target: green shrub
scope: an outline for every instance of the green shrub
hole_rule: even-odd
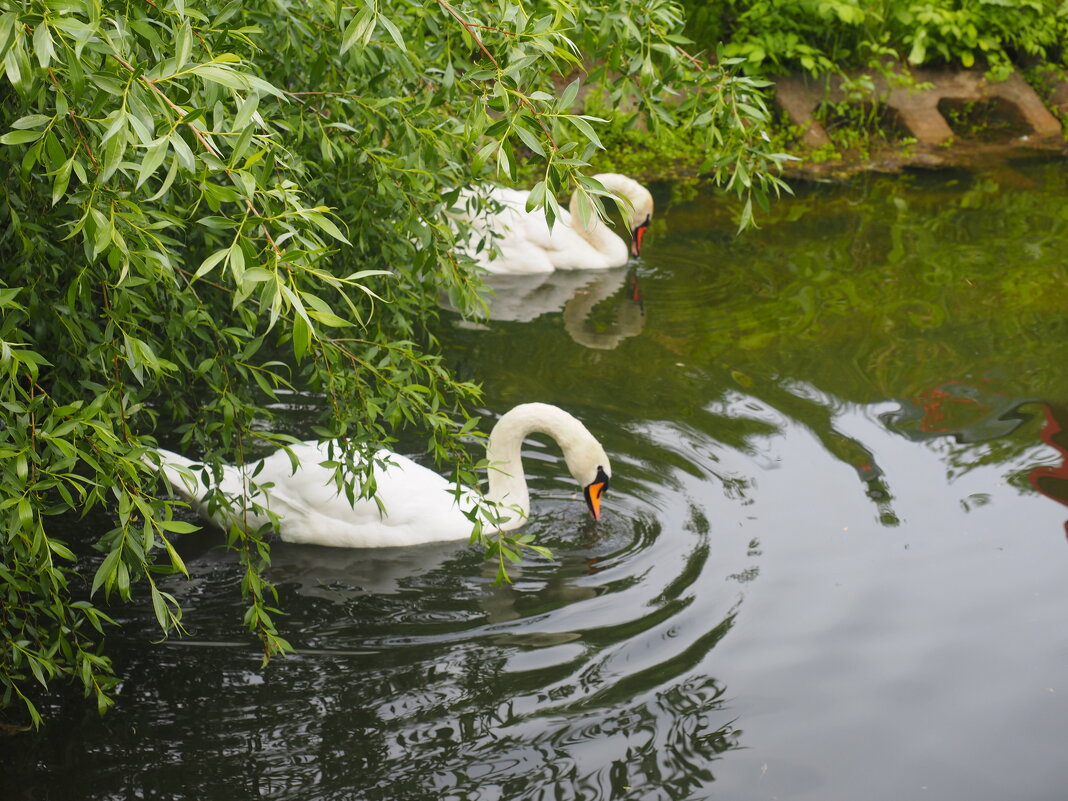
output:
[[[724,0],[708,3],[686,0],[690,34],[704,48],[724,41],[726,55],[745,57],[751,71],[775,73],[801,69],[815,75],[871,65],[889,55],[916,66],[948,65],[969,68],[977,65],[1003,76],[1012,65],[1031,58],[1064,64],[1064,43],[1068,34],[1068,10],[1060,0],[784,0]]]

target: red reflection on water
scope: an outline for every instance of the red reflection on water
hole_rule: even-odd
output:
[[[917,394],[913,400],[925,411],[919,425],[922,431],[936,433],[949,433],[959,430],[989,414],[993,407],[979,398],[975,390],[966,384],[958,381],[951,381]]]
[[[1045,423],[1040,433],[1040,438],[1062,455],[1061,464],[1053,467],[1047,466],[1034,468],[1028,475],[1031,485],[1040,493],[1064,505],[1068,505],[1068,438],[1063,425],[1057,418],[1054,408],[1048,404],[1042,404],[1045,415]],[[1066,536],[1068,538],[1068,520],[1065,524]]]
[[[631,300],[642,305],[644,312],[644,302],[636,270],[632,268],[628,273],[626,281],[627,283],[627,290]]]
[[[1020,413],[1020,407],[1037,402],[1044,409],[1045,421],[1040,433],[1040,439],[1061,455],[1060,465],[1033,468],[1028,474],[1029,483],[1039,493],[1068,507],[1068,406],[1054,406],[1045,402],[1015,398],[992,390],[989,379],[982,379],[981,384],[988,384],[981,388],[961,381],[951,380],[921,392],[910,398],[919,415],[918,431],[933,436],[952,435],[965,442],[975,442],[1008,434],[1031,415]],[[1068,538],[1068,520],[1064,528]]]

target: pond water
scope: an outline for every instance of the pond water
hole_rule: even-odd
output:
[[[1068,430],[1068,205],[1064,163],[1020,160],[981,172],[873,176],[845,185],[802,185],[762,219],[762,229],[736,237],[723,199],[656,186],[658,217],[634,269],[503,285],[489,321],[475,325],[446,314],[443,341],[456,370],[485,384],[488,416],[530,399],[557,403],[584,419],[612,455],[614,474],[602,522],[590,522],[553,446],[530,439],[524,452],[535,496],[531,529],[556,557],[525,561],[508,587],[493,584],[494,570],[463,544],[364,553],[279,545],[271,572],[289,614],[282,626],[299,653],[265,667],[239,624],[243,606],[232,587],[240,570],[208,535],[183,543],[194,579],[171,587],[185,601],[191,637],[156,643],[151,617],[128,610],[113,648],[122,680],[115,710],[101,719],[79,699],[54,702],[49,729],[0,741],[3,799],[719,799],[1063,801],[1068,789]]]

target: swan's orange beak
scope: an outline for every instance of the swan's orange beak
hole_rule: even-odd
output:
[[[631,255],[635,258],[639,256],[643,238],[649,226],[649,220],[647,217],[646,221],[641,224],[632,232]]]
[[[608,477],[601,468],[599,469],[595,481],[590,484],[586,487],[584,492],[587,503],[591,513],[595,520],[600,520],[601,516],[601,499],[607,490],[609,481]]]

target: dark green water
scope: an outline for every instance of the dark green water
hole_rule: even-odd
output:
[[[264,669],[240,628],[235,563],[206,538],[184,544],[194,580],[173,585],[186,604],[192,638],[155,644],[151,615],[127,617],[115,644],[122,682],[115,711],[102,719],[76,699],[52,707],[52,728],[0,741],[3,799],[721,799],[1062,801],[1068,793],[1068,468],[1068,227],[1065,164],[1021,161],[980,174],[944,173],[867,179],[847,186],[802,187],[754,231],[736,239],[723,202],[657,190],[658,217],[637,270],[503,286],[493,321],[473,327],[449,315],[444,338],[451,361],[465,376],[484,381],[490,415],[528,399],[558,403],[580,416],[602,439],[614,462],[612,487],[601,524],[589,523],[553,447],[530,441],[525,453],[534,491],[533,529],[558,558],[524,563],[513,586],[497,586],[477,554],[458,544],[373,553],[279,545],[272,571],[289,614],[282,625],[299,652]]]

